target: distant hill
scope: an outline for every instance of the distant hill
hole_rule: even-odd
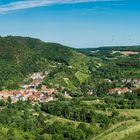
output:
[[[78,49],[82,52],[86,52],[87,53],[88,52],[100,50],[101,51],[108,51],[112,50],[116,51],[120,50],[118,51],[126,51],[124,50],[131,51],[140,51],[140,45],[134,45],[132,46],[108,46],[93,48],[80,48]]]

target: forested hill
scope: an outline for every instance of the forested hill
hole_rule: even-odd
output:
[[[79,94],[84,94],[94,90],[97,94],[103,92],[95,90],[98,89],[106,92],[109,88],[116,87],[115,81],[120,81],[127,78],[136,78],[140,77],[139,71],[140,67],[139,59],[140,55],[140,46],[128,47],[118,47],[93,49],[87,50],[89,49],[84,50],[76,49],[65,46],[60,44],[54,43],[47,43],[40,40],[27,37],[18,37],[8,36],[6,37],[0,37],[0,90],[9,89],[15,89],[19,88],[24,79],[30,74],[32,74],[35,72],[41,72],[46,71],[50,73],[44,80],[42,84],[46,85],[53,88],[60,87],[64,87],[71,93],[75,96]],[[112,80],[112,83],[107,83],[106,79]],[[107,85],[104,90],[102,85]]]
[[[93,63],[89,61],[92,58],[90,58],[84,54],[80,53],[78,50],[58,44],[54,43],[46,43],[38,39],[35,39],[27,37],[18,37],[9,36],[5,37],[0,37],[0,90],[5,89],[18,88],[18,84],[27,76],[27,74],[40,71],[46,71],[55,70],[55,72],[57,79],[53,78],[53,82],[59,79],[59,74],[62,75],[67,79],[61,79],[56,82],[62,82],[62,80],[66,83],[70,82],[68,75],[71,73],[75,78],[75,73],[79,71],[79,70],[85,74],[88,72],[88,63]],[[72,81],[70,86],[74,87]],[[69,68],[68,67],[72,67],[72,70]],[[82,73],[77,73],[80,74]],[[61,74],[60,73],[61,70]]]

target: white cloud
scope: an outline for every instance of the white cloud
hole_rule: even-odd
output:
[[[79,3],[90,2],[94,2],[101,1],[99,2],[108,1],[116,1],[114,0],[21,0],[23,1],[18,1],[3,5],[0,5],[0,13],[5,13],[5,12],[17,10],[24,9],[32,8],[37,7],[46,6],[56,4],[66,4]]]

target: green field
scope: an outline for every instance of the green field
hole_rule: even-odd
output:
[[[139,120],[140,118],[140,109],[120,109],[119,111],[121,115],[126,115],[124,116],[132,117],[133,116],[138,117]]]
[[[89,75],[83,73],[79,71],[75,73],[75,75],[80,82],[81,83],[86,81],[89,77]]]
[[[127,137],[122,140],[139,140],[140,138],[140,131],[139,131],[137,132],[136,132],[127,136]]]
[[[113,140],[111,139],[116,140],[139,140],[140,138],[139,131],[140,133],[140,120],[139,122],[140,116],[140,109],[120,109],[119,111],[121,116],[122,115],[129,117],[136,117],[136,119],[131,119],[127,121],[120,122],[111,126],[111,127],[102,133],[101,133],[97,136],[94,138],[92,139],[95,140]]]

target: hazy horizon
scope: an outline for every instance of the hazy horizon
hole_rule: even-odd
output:
[[[63,45],[69,47],[79,49],[83,49],[81,48],[86,49],[95,48],[108,47],[127,47],[131,46],[129,47],[136,46],[140,46],[140,44],[124,45],[116,45],[110,46],[112,45],[108,46],[99,46],[85,47],[74,47],[63,43],[57,42],[52,42],[40,39],[41,38],[38,38],[30,36],[22,36],[18,35],[20,36],[6,35],[0,35],[2,37],[6,37],[10,36],[15,37],[27,37],[35,39],[38,39],[44,42],[49,43],[54,43]]]

